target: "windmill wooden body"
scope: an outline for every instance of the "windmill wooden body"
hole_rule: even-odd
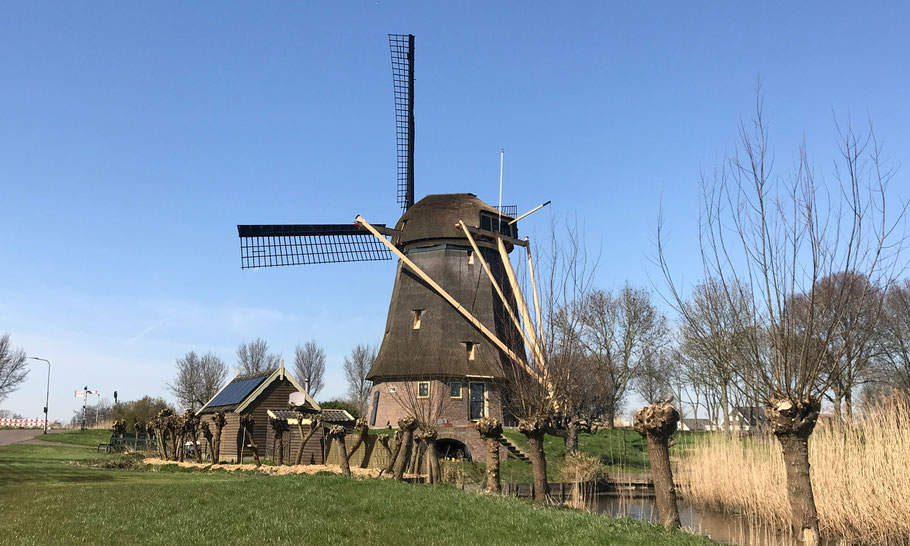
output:
[[[426,413],[438,426],[442,456],[458,450],[468,453],[482,449],[479,436],[472,428],[472,422],[486,415],[509,421],[503,410],[503,381],[515,363],[525,363],[526,336],[519,330],[516,294],[507,276],[511,271],[506,255],[517,245],[527,246],[527,242],[518,239],[513,210],[500,211],[469,193],[428,195],[414,204],[414,36],[390,34],[398,148],[398,200],[404,212],[393,229],[382,224],[372,225],[359,216],[354,224],[238,225],[243,268],[399,259],[386,325],[378,356],[367,378],[374,382],[368,401],[368,423],[375,427],[396,426],[398,419],[414,412],[414,404],[441,403],[436,412]]]

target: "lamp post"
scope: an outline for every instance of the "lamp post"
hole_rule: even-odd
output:
[[[42,361],[46,362],[48,367],[47,380],[46,402],[44,409],[45,419],[44,430],[44,434],[47,434],[48,426],[48,415],[49,393],[50,367],[50,361],[46,359],[32,356],[30,359]]]

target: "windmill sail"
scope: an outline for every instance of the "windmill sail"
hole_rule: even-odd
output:
[[[367,231],[353,224],[299,224],[297,225],[238,225],[238,232],[241,242],[241,265],[243,269],[253,268],[330,263],[392,260],[392,254],[383,244]]]
[[[414,55],[414,35],[389,34],[393,79],[396,125],[397,157],[397,174],[398,178],[397,193],[398,201],[404,212],[414,204]]]

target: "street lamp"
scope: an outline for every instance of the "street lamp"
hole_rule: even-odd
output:
[[[42,361],[46,362],[48,366],[47,380],[46,403],[44,408],[45,418],[44,430],[44,434],[47,434],[48,424],[48,415],[49,393],[50,367],[50,361],[46,359],[32,356],[30,359]]]

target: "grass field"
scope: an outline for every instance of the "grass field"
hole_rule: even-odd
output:
[[[108,429],[90,429],[85,431],[75,430],[70,430],[43,435],[36,436],[36,439],[50,442],[65,443],[84,446],[95,447],[100,443],[106,443],[111,436],[111,431]]]
[[[666,544],[670,545],[709,544],[705,539],[645,523],[616,519],[560,508],[542,508],[518,499],[470,494],[447,486],[437,487],[405,484],[386,480],[355,481],[337,475],[293,476],[266,476],[248,472],[183,472],[167,466],[152,472],[143,465],[126,471],[103,467],[120,465],[130,458],[119,455],[100,455],[81,446],[98,442],[94,432],[69,434],[73,447],[22,444],[0,447],[0,544],[63,544],[86,543],[197,544],[283,543],[306,544],[386,544],[419,542],[423,544]]]

